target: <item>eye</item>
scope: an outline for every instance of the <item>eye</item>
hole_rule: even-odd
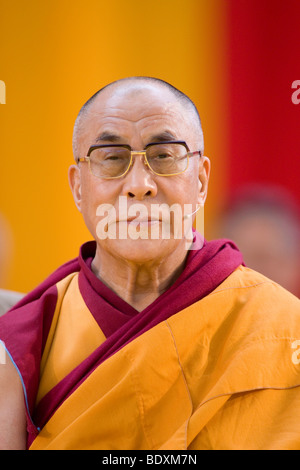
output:
[[[119,156],[120,155],[107,155],[105,158],[105,160],[111,160],[115,161],[113,160],[117,160],[123,157]]]
[[[170,154],[166,153],[161,153],[155,156],[157,157],[155,158],[159,159],[163,159],[172,158],[172,156]]]
[[[128,153],[126,153],[118,151],[115,151],[111,152],[105,152],[103,155],[103,160],[106,161],[120,161],[128,159]]]

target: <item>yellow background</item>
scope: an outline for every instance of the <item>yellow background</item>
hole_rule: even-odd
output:
[[[83,1],[51,0],[0,0],[0,79],[6,83],[6,105],[0,105],[0,212],[10,225],[13,238],[13,248],[1,241],[7,257],[0,266],[5,275],[0,282],[0,287],[26,292],[32,289],[61,264],[77,256],[80,245],[90,237],[73,202],[67,179],[68,166],[72,163],[72,130],[77,113],[84,102],[101,87],[114,80],[131,75],[150,75],[166,80],[190,96],[199,109],[204,129],[206,154],[212,159],[211,183],[205,215],[205,234],[209,239],[209,228],[217,213],[226,189],[226,102],[227,77],[224,57],[226,50],[226,13],[224,0],[89,0]]]

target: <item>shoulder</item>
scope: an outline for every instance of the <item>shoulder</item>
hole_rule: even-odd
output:
[[[0,317],[0,340],[3,341],[21,372],[22,376],[29,376],[39,362],[41,351],[49,332],[56,309],[59,308],[59,302],[73,277],[77,274],[78,268],[78,263],[71,261],[58,269],[41,284],[22,298],[19,302],[6,313]]]
[[[221,284],[205,299],[210,304],[218,305],[229,315],[233,317],[238,325],[243,324],[245,328],[260,336],[280,335],[282,337],[288,337],[292,338],[298,335],[300,340],[300,300],[278,284],[259,273],[243,266],[240,266]]]
[[[277,290],[284,291],[290,295],[292,295],[282,287],[272,280],[268,278],[262,274],[250,268],[241,265],[236,269],[234,270],[232,274],[227,277],[222,284],[217,287],[214,292],[218,292],[225,289],[232,289],[243,288],[250,289],[255,288],[261,286],[274,286]]]
[[[296,340],[300,340],[300,300],[270,279],[244,266],[240,266],[224,281],[213,291],[208,295],[172,317],[169,321],[179,326],[181,331],[188,330],[186,334],[192,334],[189,327],[192,323],[195,334],[204,338],[204,343],[210,344],[213,337],[218,336],[221,342],[225,339],[230,337],[229,344],[234,340],[242,341],[244,344],[286,338],[289,344]]]
[[[287,305],[293,306],[300,315],[300,300],[281,286],[275,282],[261,274],[249,268],[240,265],[233,273],[210,294],[210,296],[219,296],[223,298],[234,298],[235,300],[243,303],[257,300],[263,301],[262,307],[271,305],[278,308],[287,307]]]
[[[196,377],[199,369],[203,371],[203,387],[208,376],[218,386],[214,391],[214,396],[241,391],[268,388],[285,388],[299,386],[300,347],[300,300],[271,280],[248,268],[240,266],[210,294],[167,320],[181,355],[182,364],[186,364]]]

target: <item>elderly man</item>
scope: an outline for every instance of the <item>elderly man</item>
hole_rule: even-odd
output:
[[[94,240],[82,246],[78,258],[61,267],[42,284],[24,298],[19,306],[0,319],[3,364],[0,369],[0,436],[2,448],[64,449],[300,449],[300,305],[298,299],[267,278],[245,267],[240,252],[229,240],[206,242],[197,231],[192,238],[189,226],[206,199],[211,162],[203,155],[203,136],[197,110],[188,97],[167,83],[154,78],[136,77],[114,82],[98,92],[81,109],[74,128],[74,153],[76,164],[70,167],[69,178],[75,202]]]

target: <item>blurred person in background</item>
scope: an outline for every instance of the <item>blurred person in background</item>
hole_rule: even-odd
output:
[[[245,265],[263,274],[279,284],[295,295],[300,297],[300,218],[298,206],[288,191],[278,186],[264,185],[248,185],[239,190],[225,208],[223,213],[219,219],[217,234],[218,236],[232,239],[237,245],[243,254]]]
[[[24,296],[20,293],[8,290],[1,288],[5,285],[7,278],[7,272],[8,272],[13,250],[13,244],[11,230],[9,225],[5,218],[0,214],[0,316],[7,312],[11,308]]]

